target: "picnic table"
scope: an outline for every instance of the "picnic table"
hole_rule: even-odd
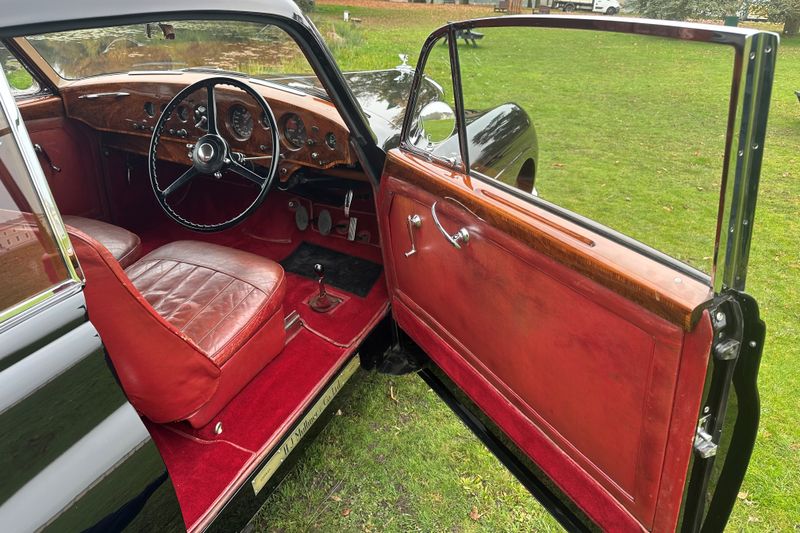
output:
[[[460,29],[455,31],[455,40],[462,39],[468,44],[472,44],[474,46],[478,46],[476,41],[483,38],[485,34],[478,32],[474,31],[471,29],[467,28],[465,29]],[[444,38],[444,43],[447,43],[448,38],[450,34],[446,34]]]

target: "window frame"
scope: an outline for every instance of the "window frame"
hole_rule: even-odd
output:
[[[457,126],[462,163],[459,168],[445,163],[444,167],[506,192],[536,208],[542,209],[613,241],[709,286],[716,295],[728,289],[743,291],[745,286],[757,193],[776,54],[779,37],[775,33],[739,28],[653,20],[578,16],[526,15],[515,17],[494,17],[450,23],[432,32],[422,47],[407,109],[415,110],[420,81],[431,47],[443,36],[448,34]],[[711,273],[706,273],[642,242],[582,215],[522,191],[470,168],[459,58],[456,31],[490,27],[552,28],[629,33],[703,42],[733,47],[734,55],[725,147],[713,250]],[[402,127],[400,149],[443,164],[409,142],[412,113],[407,113]]]
[[[8,122],[11,137],[18,148],[37,198],[41,204],[46,221],[52,230],[56,246],[69,275],[64,279],[39,292],[32,295],[10,307],[0,311],[0,333],[44,309],[81,291],[85,280],[73,248],[37,157],[4,72],[0,72],[0,112],[4,113]]]
[[[27,57],[19,52],[17,48],[17,42],[13,40],[1,39],[0,43],[20,64],[22,68],[26,70],[37,86],[36,90],[23,92],[15,92],[13,88],[9,89],[15,101],[21,101],[53,94],[53,90],[51,86],[50,80],[45,77],[38,68],[35,68],[32,64],[28,62]],[[3,73],[5,78],[5,71]],[[8,82],[6,77],[6,84]]]

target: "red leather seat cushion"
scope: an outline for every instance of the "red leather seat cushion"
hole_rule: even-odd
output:
[[[98,220],[74,216],[62,216],[63,221],[66,225],[77,229],[101,243],[114,257],[120,264],[124,268],[134,263],[141,255],[141,241],[137,235],[123,228]]]
[[[250,253],[207,243],[192,241],[177,241],[158,248],[126,269],[126,274],[144,297],[162,317],[189,337],[202,351],[219,365],[224,364],[281,306],[285,292],[284,271],[278,263]]]

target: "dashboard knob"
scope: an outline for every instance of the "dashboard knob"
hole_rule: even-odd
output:
[[[311,158],[315,160],[318,159],[319,155],[317,152],[312,152],[311,154]]]
[[[182,128],[177,131],[177,135],[181,137],[186,137],[188,134],[187,130]]]

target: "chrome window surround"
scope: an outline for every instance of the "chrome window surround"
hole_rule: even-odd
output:
[[[711,276],[631,238],[573,212],[522,192],[508,185],[471,170],[466,147],[458,53],[454,38],[449,40],[456,105],[457,122],[461,139],[462,162],[468,175],[509,192],[519,198],[541,207],[617,242],[652,259],[706,283],[718,294],[728,289],[744,291],[745,285],[767,121],[779,36],[775,33],[742,28],[617,17],[542,15],[526,15],[513,17],[498,17],[451,23],[433,32],[423,46],[412,86],[408,110],[415,106],[420,77],[433,44],[446,33],[454,37],[456,30],[490,27],[531,27],[604,31],[665,37],[681,40],[692,40],[731,46],[735,51],[718,214]],[[409,142],[410,118],[407,113],[401,136],[401,146],[404,150],[424,157],[428,157]],[[446,168],[464,171],[445,164]]]
[[[29,298],[7,309],[0,311],[0,332],[5,330],[33,315],[49,304],[69,297],[82,289],[84,278],[75,253],[43,172],[33,148],[33,146],[4,73],[0,71],[0,108],[6,116],[12,136],[19,149],[47,221],[53,231],[59,251],[69,273],[68,278]],[[14,279],[4,279],[2,283],[15,283]]]

